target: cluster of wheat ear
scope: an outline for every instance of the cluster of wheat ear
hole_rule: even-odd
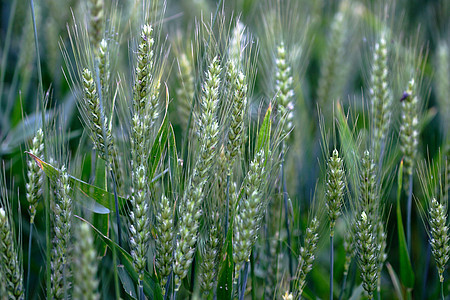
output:
[[[22,129],[26,146],[25,181],[0,171],[0,299],[33,299],[33,289],[41,288],[47,299],[82,299],[119,298],[141,299],[304,299],[363,297],[381,299],[395,293],[400,298],[411,298],[420,292],[418,267],[428,269],[427,263],[417,260],[419,255],[434,256],[437,273],[436,289],[428,294],[444,299],[446,270],[450,255],[448,209],[450,178],[449,42],[444,33],[431,52],[422,46],[421,34],[412,36],[395,17],[403,14],[396,5],[343,0],[336,6],[320,1],[234,1],[232,6],[220,0],[215,11],[211,0],[189,1],[167,7],[166,1],[122,1],[87,0],[71,9],[50,0],[48,5],[31,1],[32,19],[26,24],[23,39],[34,33],[36,59],[25,42],[11,86],[19,77],[26,102],[31,76],[30,60],[37,61],[39,111],[4,137],[0,127],[0,156],[4,169],[16,165],[21,158],[5,164],[2,155],[18,155],[7,146]],[[45,68],[41,69],[39,36],[40,24],[48,16],[45,43],[60,44],[61,56],[52,46],[45,44]],[[62,56],[63,81],[55,83],[54,103],[51,90],[44,96],[44,82],[58,70]],[[0,106],[19,116],[21,108],[9,100]],[[57,16],[57,6],[71,17],[63,31],[64,16]],[[431,94],[427,89],[429,73],[436,73]],[[430,146],[424,130],[437,130]],[[416,211],[423,217],[425,231],[417,221]],[[429,242],[430,250],[418,246],[421,240]],[[427,161],[422,158],[422,149],[429,151]],[[29,216],[29,230],[21,230]],[[198,8],[205,11],[189,20]],[[8,73],[2,65],[0,80]],[[185,7],[186,15],[173,12]],[[33,251],[33,244],[46,250]],[[429,52],[436,61],[427,62]],[[5,94],[1,81],[0,98]],[[391,190],[397,186],[397,199]],[[428,108],[436,103],[441,109]],[[52,75],[42,77],[42,70]]]

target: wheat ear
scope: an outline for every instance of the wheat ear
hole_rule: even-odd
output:
[[[56,184],[56,190],[57,200],[54,206],[55,219],[54,222],[54,228],[55,236],[53,242],[53,252],[51,265],[52,267],[52,296],[56,299],[64,299],[70,287],[69,279],[69,249],[71,236],[72,210],[72,202],[69,195],[70,193],[69,176],[65,167],[60,168],[61,174]]]
[[[173,207],[167,197],[163,195],[159,207],[159,211],[156,216],[157,222],[156,231],[157,229],[156,250],[156,264],[158,272],[160,276],[160,282],[163,293],[164,296],[166,292],[166,284],[171,271],[172,271],[173,253],[174,228],[173,219]]]
[[[204,197],[204,188],[207,183],[208,174],[213,164],[213,159],[215,155],[218,142],[219,130],[218,123],[216,117],[218,106],[221,68],[217,56],[210,63],[206,76],[206,81],[203,90],[203,96],[201,102],[201,112],[199,122],[203,132],[199,134],[200,140],[200,150],[199,157],[196,163],[183,198],[183,202],[181,208],[181,218],[179,222],[178,237],[175,253],[174,273],[175,275],[175,289],[178,290],[182,279],[186,276],[193,259],[195,253],[198,236],[199,221],[202,215],[201,205]]]
[[[43,172],[31,157],[27,162],[27,170],[28,181],[26,185],[26,191],[27,189],[26,197],[29,204],[30,218],[30,224],[33,224],[36,212],[38,201],[42,194],[43,190],[43,186],[44,176]],[[29,152],[34,155],[38,157],[42,157],[44,152],[43,133],[41,127],[37,132],[35,136],[32,141],[32,146]]]
[[[319,223],[316,217],[314,217],[306,230],[306,234],[304,242],[304,246],[300,248],[299,262],[298,264],[296,276],[294,282],[294,291],[295,299],[297,299],[302,295],[304,288],[306,284],[306,277],[308,273],[312,270],[312,266],[315,259],[315,254],[319,237],[318,233]]]
[[[100,299],[98,292],[98,281],[96,277],[97,269],[97,257],[94,246],[94,242],[88,223],[82,223],[78,228],[76,236],[77,240],[75,247],[74,263],[78,266],[77,270],[74,274],[73,299],[78,299],[95,300]]]
[[[23,299],[23,276],[16,249],[15,248],[11,225],[7,213],[3,207],[0,207],[0,253],[1,261],[0,270],[2,273],[2,279],[6,281],[6,287],[8,299]]]

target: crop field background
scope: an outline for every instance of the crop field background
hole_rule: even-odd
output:
[[[450,255],[449,208],[450,166],[450,1],[288,0],[122,0],[2,0],[0,10],[0,299],[423,299],[446,299],[450,293],[448,262]]]

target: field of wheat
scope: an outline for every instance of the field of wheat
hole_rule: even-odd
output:
[[[450,299],[450,282],[447,268],[450,255],[449,207],[450,175],[450,2],[445,0],[428,1],[310,0],[65,0],[3,0],[0,9],[0,299],[240,299]]]

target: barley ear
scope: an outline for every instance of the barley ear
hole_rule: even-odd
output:
[[[32,158],[28,158],[27,163],[27,173],[28,181],[26,185],[26,191],[27,189],[26,197],[29,204],[30,218],[30,224],[33,224],[36,212],[36,208],[43,191],[43,186],[44,176],[43,172],[35,162]],[[28,151],[32,154],[38,157],[42,157],[44,150],[43,136],[43,132],[40,127],[32,141],[31,149]]]
[[[326,186],[326,205],[328,210],[328,214],[330,223],[330,236],[334,236],[334,229],[336,220],[341,213],[340,211],[342,204],[344,189],[345,188],[344,177],[343,160],[339,156],[339,152],[335,149],[332,155],[329,160],[328,165],[327,179]]]
[[[8,299],[23,299],[23,276],[17,253],[17,249],[15,248],[11,225],[7,213],[3,207],[0,207],[0,253],[1,261],[0,270],[2,273],[3,280],[5,280]]]
[[[76,266],[78,266],[77,270],[74,275],[73,299],[80,299],[93,300],[100,299],[98,292],[98,281],[96,277],[97,269],[97,261],[93,238],[88,223],[81,223],[77,231],[77,242],[75,246],[75,253],[74,257]]]
[[[444,276],[443,274],[446,268],[446,265],[448,261],[450,252],[449,241],[448,224],[446,210],[447,212],[447,207],[438,202],[434,197],[431,201],[429,208],[429,212],[430,242],[437,267],[439,275],[439,279],[441,283],[444,282]]]

